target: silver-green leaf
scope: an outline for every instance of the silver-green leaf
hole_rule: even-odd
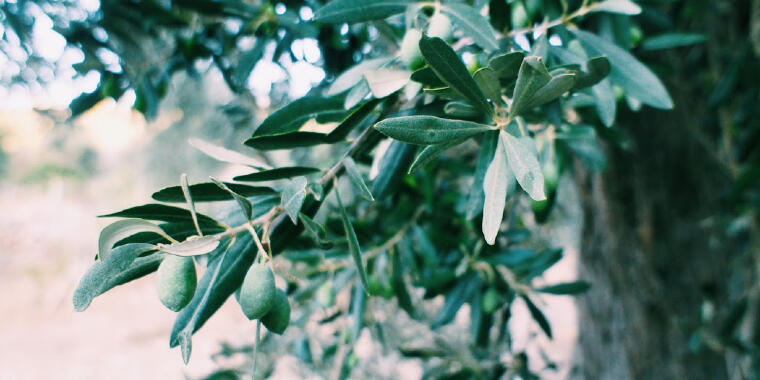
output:
[[[491,126],[467,121],[446,119],[437,117],[416,115],[391,118],[383,120],[374,126],[380,132],[388,136],[397,140],[409,143],[421,145],[440,144],[463,139],[493,129]]]
[[[297,224],[297,220],[298,214],[304,202],[307,191],[307,187],[308,180],[304,177],[296,177],[285,185],[282,191],[281,200],[281,206],[286,212],[294,224]]]
[[[483,190],[485,195],[483,207],[482,229],[485,239],[488,244],[493,245],[501,225],[507,196],[515,189],[515,179],[509,167],[505,147],[504,139],[500,138],[497,143],[493,158],[487,169],[483,182]]]
[[[519,184],[528,194],[533,199],[538,201],[545,200],[546,196],[544,190],[544,177],[537,156],[533,140],[528,137],[517,138],[504,131],[500,131],[500,139],[504,145],[509,166]]]
[[[347,174],[350,180],[355,187],[359,190],[359,194],[364,198],[370,201],[375,201],[369,189],[363,179],[361,174],[354,161],[351,157],[346,157],[344,160],[344,166]]]

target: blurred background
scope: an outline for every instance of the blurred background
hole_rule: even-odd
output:
[[[151,275],[98,297],[86,313],[74,313],[70,298],[79,278],[91,264],[100,229],[109,222],[95,217],[148,201],[157,188],[176,185],[181,172],[199,182],[211,175],[225,180],[247,172],[243,167],[224,165],[191,148],[187,141],[193,136],[237,150],[264,116],[362,59],[384,52],[371,50],[370,45],[385,38],[371,27],[342,25],[318,28],[308,23],[320,1],[283,1],[250,10],[236,1],[160,1],[72,0],[56,1],[0,0],[0,290],[0,379],[166,379],[201,378],[219,368],[246,364],[255,329],[231,301],[195,335],[193,360],[185,367],[177,349],[169,349],[167,336],[175,317],[159,303]],[[757,209],[760,203],[760,0],[706,1],[639,1],[644,10],[639,17],[590,22],[625,36],[628,46],[660,75],[676,101],[675,111],[663,112],[629,104],[618,114],[619,124],[606,135],[609,169],[604,173],[562,177],[557,205],[560,211],[539,232],[566,253],[564,259],[541,278],[548,283],[584,278],[599,285],[581,299],[547,296],[543,308],[556,333],[551,341],[540,335],[522,305],[516,305],[513,332],[516,346],[557,365],[546,378],[645,378],[663,368],[688,378],[755,378],[759,362],[760,284],[757,269]],[[357,342],[358,378],[420,379],[423,362],[385,350],[365,335]],[[297,350],[286,350],[273,361],[273,379],[324,378],[301,365]],[[542,21],[541,1],[506,1],[511,24],[531,25]],[[413,320],[389,321],[403,335],[415,334]],[[464,322],[453,324],[444,334],[456,338]],[[290,348],[303,340],[295,333],[284,336]],[[283,162],[289,158],[275,155],[260,158]],[[620,360],[629,371],[607,364]],[[467,319],[466,307],[456,317]],[[669,36],[651,42],[652,35]]]

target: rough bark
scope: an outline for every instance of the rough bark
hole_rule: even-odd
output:
[[[688,347],[689,336],[699,327],[702,304],[706,301],[715,302],[723,299],[729,268],[727,254],[714,241],[719,238],[715,216],[730,181],[712,154],[686,127],[694,115],[684,112],[648,112],[623,115],[624,128],[631,138],[632,150],[610,149],[610,168],[602,174],[581,174],[578,180],[585,216],[580,257],[580,277],[594,283],[592,290],[578,301],[580,326],[578,363],[574,372],[575,377],[587,379],[727,379],[726,362],[722,356],[705,350],[695,354]]]

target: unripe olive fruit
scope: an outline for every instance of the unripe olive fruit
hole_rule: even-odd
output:
[[[289,325],[291,309],[285,292],[279,289],[276,289],[272,308],[261,320],[262,323],[268,330],[277,334],[282,334]]]
[[[414,70],[422,66],[423,60],[419,47],[419,42],[422,35],[421,31],[414,29],[410,29],[406,31],[401,43],[399,57],[404,64],[411,69]]]
[[[430,37],[438,37],[446,41],[450,41],[452,37],[451,23],[450,19],[446,15],[439,12],[440,13],[436,13],[430,18],[429,23],[427,30],[427,35]]]
[[[248,271],[241,286],[239,298],[239,303],[244,314],[249,320],[258,319],[267,314],[272,308],[275,303],[275,290],[276,290],[273,273],[269,267],[263,264],[253,264]]]
[[[157,273],[157,290],[160,301],[169,309],[176,312],[180,310],[190,302],[195,292],[197,284],[197,280],[195,266],[192,258],[173,255],[167,255],[160,264]]]
[[[501,300],[497,290],[493,288],[488,288],[484,294],[482,300],[482,307],[483,311],[487,313],[491,313],[495,311],[501,304]]]

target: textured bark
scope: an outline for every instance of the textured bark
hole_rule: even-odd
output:
[[[723,169],[708,150],[689,132],[687,125],[699,116],[686,112],[657,112],[648,109],[645,113],[622,115],[623,127],[632,139],[632,149],[628,151],[610,149],[610,167],[602,174],[580,174],[578,180],[585,216],[580,258],[579,276],[594,283],[592,290],[578,301],[580,322],[578,360],[573,376],[585,379],[727,379],[726,363],[723,357],[705,350],[696,355],[688,349],[689,336],[699,327],[702,302],[723,300],[729,268],[727,254],[714,243],[719,236],[714,216],[721,206],[720,200],[730,183]]]

